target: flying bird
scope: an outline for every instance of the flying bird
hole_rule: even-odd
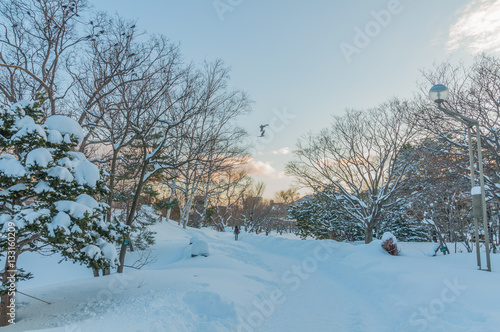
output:
[[[261,131],[260,137],[264,137],[265,131],[265,129],[264,128],[270,125],[268,124],[264,124],[266,125],[260,125],[260,133]]]

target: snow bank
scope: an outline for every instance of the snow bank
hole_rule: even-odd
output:
[[[17,300],[23,305],[18,308],[19,320],[15,325],[4,328],[6,332],[46,329],[51,332],[71,330],[92,331],[293,331],[495,331],[500,323],[496,301],[500,293],[499,275],[500,255],[492,255],[493,272],[476,271],[475,254],[454,254],[427,258],[420,249],[430,244],[399,243],[405,250],[403,255],[395,259],[382,250],[379,239],[367,245],[342,243],[329,240],[297,240],[244,233],[240,241],[235,241],[232,232],[220,233],[205,229],[184,229],[172,223],[161,223],[153,227],[158,235],[152,254],[154,259],[140,271],[126,268],[125,273],[94,279],[90,271],[64,261],[62,265],[41,266],[34,279],[19,283],[20,290],[31,283],[38,283],[36,287],[30,287],[29,294],[53,302],[50,306],[18,294]],[[200,259],[182,259],[190,238],[197,238],[210,246],[210,256]],[[85,253],[92,257],[104,254],[105,250],[98,245],[86,248]],[[136,252],[127,254],[126,265],[131,265],[140,256]],[[48,284],[58,282],[57,284],[44,286],[37,281],[41,272],[46,274],[40,278]],[[35,263],[43,258],[32,256]],[[57,261],[53,256],[42,259]],[[75,275],[70,271],[84,271]],[[88,278],[81,279],[85,271]]]

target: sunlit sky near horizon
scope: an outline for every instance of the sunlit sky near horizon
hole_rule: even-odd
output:
[[[247,92],[253,101],[251,114],[239,121],[256,143],[249,171],[257,180],[266,183],[266,198],[272,198],[275,191],[288,188],[294,179],[284,175],[284,165],[293,158],[293,151],[298,138],[310,131],[314,132],[329,125],[332,115],[342,115],[346,108],[364,109],[375,106],[395,96],[405,98],[417,93],[417,81],[421,79],[420,69],[430,69],[434,63],[470,61],[473,55],[482,52],[500,54],[500,0],[442,0],[438,1],[386,0],[339,1],[325,0],[193,0],[90,0],[96,9],[118,14],[125,18],[135,20],[139,28],[150,33],[162,34],[181,44],[181,51],[188,62],[221,59],[231,68],[231,86]],[[269,123],[265,138],[258,138],[260,125]]]

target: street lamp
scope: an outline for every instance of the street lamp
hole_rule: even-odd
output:
[[[467,126],[468,132],[468,141],[471,176],[471,183],[472,187],[471,192],[473,199],[473,210],[475,230],[475,238],[478,268],[481,269],[481,263],[478,230],[478,221],[482,216],[484,229],[487,270],[491,272],[491,266],[489,248],[489,237],[486,207],[482,158],[481,143],[479,125],[478,121],[464,116],[457,112],[452,111],[443,107],[443,103],[448,100],[449,92],[448,88],[440,83],[432,87],[429,92],[429,98],[436,103],[439,109],[444,113]],[[476,185],[475,174],[475,167],[472,140],[472,128],[475,127],[477,144],[478,163],[479,175],[479,186]]]

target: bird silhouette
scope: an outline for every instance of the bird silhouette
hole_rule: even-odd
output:
[[[270,125],[268,124],[264,124],[266,125],[260,125],[260,137],[264,137],[265,131],[265,129],[264,128]]]

